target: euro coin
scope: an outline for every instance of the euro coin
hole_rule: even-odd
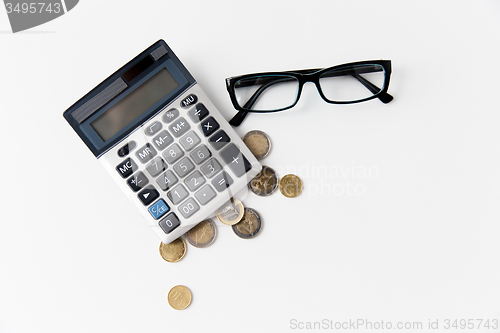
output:
[[[269,136],[265,133],[261,131],[257,130],[253,130],[244,135],[242,140],[256,158],[258,160],[265,158],[269,153],[271,149],[271,142]]]
[[[244,212],[244,207],[242,203],[237,199],[233,198],[228,204],[219,210],[219,214],[217,214],[218,219],[224,224],[229,225],[233,225],[237,223],[242,219]]]
[[[289,198],[293,198],[298,196],[302,191],[303,187],[303,184],[301,180],[298,176],[292,174],[288,174],[288,175],[283,176],[279,182],[279,188],[281,193],[285,196]]]
[[[177,285],[172,288],[169,292],[167,298],[169,305],[173,308],[177,310],[183,310],[187,308],[190,304],[192,300],[192,294],[190,290],[186,287],[182,285]]]
[[[217,230],[215,224],[212,220],[208,219],[203,221],[196,225],[196,226],[186,233],[186,239],[188,243],[195,247],[199,248],[203,248],[207,247],[213,243],[216,237]]]
[[[186,253],[186,243],[182,238],[178,238],[172,242],[168,244],[160,243],[159,251],[161,256],[165,261],[173,263],[180,261],[184,257]]]
[[[277,189],[279,184],[278,177],[275,171],[271,168],[267,166],[263,166],[259,174],[255,177],[249,182],[248,186],[252,192],[260,196],[267,196],[273,193]]]
[[[245,239],[249,239],[254,237],[259,234],[262,228],[262,221],[260,215],[253,209],[249,208],[245,208],[245,212],[243,217],[241,221],[236,224],[232,226],[233,232],[239,237]]]

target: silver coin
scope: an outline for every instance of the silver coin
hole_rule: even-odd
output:
[[[232,226],[233,231],[237,236],[241,238],[248,239],[252,238],[258,235],[262,229],[262,220],[259,214],[254,209],[250,208],[245,208],[245,212],[243,217],[240,222]]]
[[[215,224],[212,220],[208,219],[201,222],[185,234],[185,237],[189,244],[195,247],[199,248],[203,248],[207,247],[213,243],[216,237],[217,233],[217,229]]]
[[[260,196],[266,196],[270,195],[275,192],[279,185],[279,179],[275,171],[271,168],[263,165],[262,169],[258,175],[251,180],[248,184],[249,189],[254,193]]]
[[[267,134],[259,130],[252,130],[244,135],[243,139],[242,139],[245,144],[256,158],[258,160],[265,158],[269,153],[271,149],[271,140]]]
[[[239,222],[243,216],[244,212],[244,207],[242,203],[238,199],[232,198],[228,203],[220,208],[217,212],[218,212],[217,216],[219,220],[223,223],[227,225],[233,225]]]

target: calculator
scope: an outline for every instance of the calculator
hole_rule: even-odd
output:
[[[110,76],[65,111],[63,116],[140,212],[165,245],[178,238],[204,219],[212,216],[233,197],[247,189],[248,182],[258,174],[262,167],[240,138],[216,108],[193,77],[163,40],[159,40]],[[117,209],[129,209],[125,203]]]

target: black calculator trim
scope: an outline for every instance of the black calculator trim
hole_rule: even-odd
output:
[[[131,133],[137,129],[138,125],[146,121],[155,115],[173,101],[196,82],[196,81],[186,68],[168,46],[164,40],[159,40],[115,72],[66,110],[63,115],[66,120],[96,157],[100,156],[120,142]],[[141,86],[146,77],[151,76],[152,72],[158,71],[160,67],[173,66],[178,70],[185,80],[171,94],[167,95],[165,100],[161,100],[161,103],[157,103],[152,107],[143,113],[132,122],[135,125],[120,132],[105,142],[97,143],[94,137],[89,134],[88,125],[91,120],[95,118],[97,114],[105,112],[105,110],[131,92]],[[84,119],[79,119],[74,115],[76,111],[98,99],[117,81],[122,84],[121,90],[95,109],[90,112]],[[154,57],[159,54],[158,58]]]

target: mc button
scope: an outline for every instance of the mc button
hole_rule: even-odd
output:
[[[137,164],[130,158],[128,158],[124,160],[118,165],[116,167],[117,172],[121,175],[122,178],[126,178],[134,173],[138,168]]]

